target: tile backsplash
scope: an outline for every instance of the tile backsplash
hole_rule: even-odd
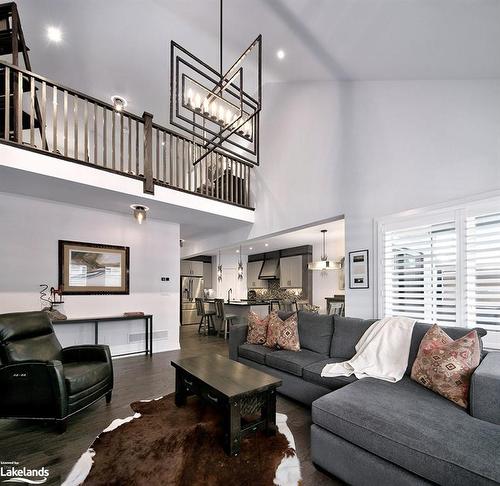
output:
[[[280,280],[268,280],[268,289],[256,289],[255,291],[258,298],[267,299],[294,300],[300,301],[307,300],[307,298],[304,294],[302,288],[292,289],[286,289],[280,288]]]

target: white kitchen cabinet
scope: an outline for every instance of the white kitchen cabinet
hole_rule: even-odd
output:
[[[192,261],[186,260],[181,260],[181,265],[180,269],[181,273],[181,276],[190,276],[203,277],[203,262]]]
[[[247,285],[248,289],[254,289],[267,288],[268,286],[267,281],[259,279],[259,274],[263,264],[263,261],[255,261],[253,262],[248,262],[247,267]]]
[[[212,287],[212,264],[210,263],[205,263],[204,261],[203,266],[203,275],[204,283],[203,285],[204,289],[211,289]]]
[[[299,256],[285,257],[280,259],[280,288],[302,288],[303,284],[302,278],[303,272],[303,259],[301,255],[297,255]]]

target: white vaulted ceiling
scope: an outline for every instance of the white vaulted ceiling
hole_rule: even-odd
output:
[[[264,81],[281,81],[340,79],[356,80],[421,79],[463,79],[500,77],[500,2],[496,0],[225,0],[225,58],[228,64],[261,32],[264,40]],[[67,85],[104,99],[118,93],[128,98],[130,111],[140,114],[144,111],[152,112],[159,123],[167,123],[169,43],[172,38],[216,67],[218,60],[218,0],[17,0],[34,70]],[[45,31],[49,25],[61,27],[64,41],[57,45],[49,43]],[[275,57],[277,49],[283,49],[287,55],[282,62]]]

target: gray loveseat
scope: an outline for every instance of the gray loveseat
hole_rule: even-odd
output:
[[[232,327],[229,339],[229,352],[230,358],[280,378],[284,381],[278,392],[312,406],[311,446],[312,462],[351,485],[405,485],[409,484],[476,485],[500,484],[500,352],[483,353],[483,360],[472,376],[470,395],[470,410],[467,411],[410,379],[411,367],[418,351],[419,343],[430,325],[417,323],[414,328],[406,374],[400,382],[394,384],[370,378],[358,380],[354,377],[321,378],[321,370],[326,363],[345,361],[354,355],[356,343],[374,320],[327,316],[299,312],[298,322],[301,347],[299,352],[276,350],[246,343],[247,325],[237,325]],[[469,330],[448,326],[445,331],[454,339],[463,336]],[[482,329],[476,329],[481,337],[487,333]]]

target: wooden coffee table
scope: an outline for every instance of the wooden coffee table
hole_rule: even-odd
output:
[[[177,406],[185,405],[188,395],[197,395],[203,400],[222,410],[224,415],[224,448],[227,454],[233,456],[239,454],[241,438],[248,434],[262,429],[268,434],[273,436],[276,432],[276,388],[282,384],[281,380],[252,368],[219,355],[204,355],[196,357],[170,361],[176,370],[176,379],[175,402]],[[256,420],[242,423],[243,416],[258,416]]]

